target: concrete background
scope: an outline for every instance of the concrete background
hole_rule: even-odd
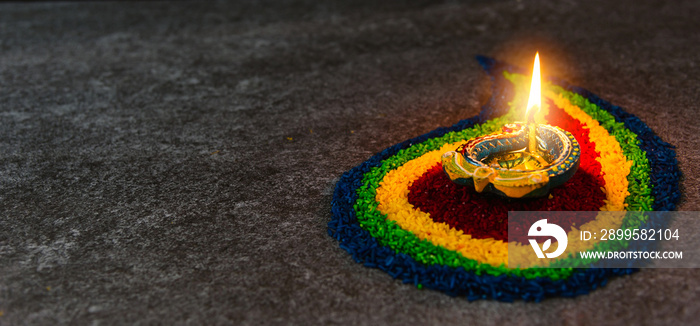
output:
[[[469,301],[399,283],[381,271],[356,264],[326,233],[332,192],[339,175],[377,152],[398,142],[476,114],[489,95],[489,80],[472,57],[481,53],[527,67],[536,49],[542,54],[543,73],[555,75],[586,88],[643,119],[665,140],[676,145],[683,177],[681,210],[699,210],[698,176],[700,68],[700,3],[693,1],[510,1],[358,1],[303,1],[208,3],[144,3],[0,4],[0,324],[406,324],[692,324],[700,318],[700,270],[647,270],[611,281],[605,288],[574,299],[551,299],[541,303]]]

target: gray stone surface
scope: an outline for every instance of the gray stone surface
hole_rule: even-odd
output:
[[[142,3],[0,4],[0,325],[41,324],[447,324],[692,324],[700,318],[700,270],[645,270],[631,276],[614,279],[603,289],[574,299],[550,299],[540,304],[526,303],[473,302],[402,284],[383,272],[356,264],[326,233],[333,187],[341,174],[389,145],[476,114],[489,94],[489,82],[473,58],[475,54],[485,54],[528,66],[536,49],[541,53],[545,73],[565,78],[638,115],[664,139],[675,144],[684,176],[682,210],[700,210],[698,189],[700,62],[700,3],[693,1],[451,1],[439,2],[367,1],[359,2],[323,1],[251,2],[240,1],[229,3]]]

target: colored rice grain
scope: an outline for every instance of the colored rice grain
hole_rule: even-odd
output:
[[[479,61],[494,79],[492,98],[484,107],[479,116],[464,120],[448,128],[441,128],[386,149],[343,175],[337,185],[332,204],[333,218],[329,223],[329,234],[340,241],[340,247],[352,254],[353,258],[369,267],[379,268],[407,283],[417,284],[453,295],[461,295],[470,300],[485,298],[507,301],[518,299],[539,301],[548,296],[574,296],[586,293],[605,284],[608,276],[630,274],[633,269],[586,269],[506,270],[475,262],[443,248],[418,239],[411,233],[399,228],[376,211],[377,204],[374,200],[378,183],[386,173],[421,155],[446,143],[452,143],[492,131],[507,117],[495,118],[507,111],[500,103],[517,93],[504,77],[520,69],[480,56]],[[556,93],[561,94],[596,120],[616,138],[627,158],[635,162],[628,177],[630,194],[625,200],[628,209],[637,210],[651,208],[662,210],[673,209],[678,198],[678,184],[679,172],[672,147],[661,140],[636,117],[582,89],[557,81]],[[625,217],[622,227],[639,227],[643,217]],[[484,272],[500,276],[488,275]]]
[[[499,249],[494,251],[492,247],[490,252],[488,249],[484,250],[483,245],[478,245],[476,251],[472,246],[467,246],[464,253],[468,255],[474,256],[478,256],[491,255],[502,251]],[[419,259],[430,259],[434,261],[453,261],[450,259],[444,259],[438,254],[430,254],[420,255],[419,253]],[[391,162],[391,160],[384,162],[383,167],[395,168],[400,166],[408,160],[405,158],[398,161]],[[448,234],[444,233],[439,233],[431,232],[431,230],[424,230],[419,232],[419,234],[422,234],[421,238],[426,239],[426,236],[432,238],[434,234],[438,234],[440,237],[444,237]],[[592,229],[598,230],[601,225],[607,227],[611,227],[611,222],[613,222],[612,226],[619,227],[619,221],[616,222],[612,221],[599,221],[603,224],[597,226],[593,225]],[[487,127],[489,128],[485,128],[482,125],[481,128],[476,128],[475,127],[476,131],[489,132],[495,128],[492,126]],[[423,151],[419,150],[413,151],[407,151],[403,153],[409,156],[418,155]],[[370,194],[376,194],[376,188],[370,190]],[[422,144],[418,144],[411,147],[412,148],[417,146],[421,149],[427,149],[419,146]],[[397,158],[405,156],[400,152],[396,156]],[[448,238],[458,237],[460,234],[454,234]],[[406,220],[406,218],[400,216],[403,214],[399,214],[399,219]],[[380,231],[385,235],[384,228],[380,227]],[[578,249],[578,247],[573,245],[569,246],[573,249]],[[404,191],[397,191],[391,192],[388,193],[401,193]],[[423,248],[428,248],[431,246],[427,243]],[[440,153],[434,153],[434,156],[438,157]],[[615,168],[614,164],[607,167]],[[439,142],[429,146],[439,145]],[[591,245],[593,243],[588,241],[587,245]],[[470,261],[468,266],[472,266],[472,262]],[[434,228],[439,225],[430,225]],[[483,266],[478,266],[480,271]],[[577,242],[574,238],[572,242]],[[369,183],[364,182],[366,186]],[[447,243],[451,243],[451,241],[447,241]],[[472,249],[471,253],[468,249]],[[386,228],[387,231],[391,228]],[[443,239],[443,244],[446,244]],[[400,202],[398,206],[402,205]],[[411,227],[407,228],[413,230]],[[488,122],[494,122],[493,120]],[[494,256],[498,258],[498,255]],[[370,207],[370,211],[372,210]],[[447,137],[448,135],[444,136]]]
[[[479,263],[497,266],[507,263],[508,245],[502,241],[495,241],[491,239],[473,239],[470,235],[451,228],[444,223],[432,223],[428,214],[414,209],[408,202],[406,187],[432,165],[439,161],[440,155],[444,152],[456,148],[460,143],[444,145],[441,149],[429,152],[420,157],[409,161],[389,172],[382,178],[381,187],[371,192],[376,194],[377,208],[381,214],[387,214],[387,219],[397,222],[399,227],[410,232],[422,240],[428,240],[430,244],[456,252],[468,259],[475,260]],[[597,215],[596,220],[586,223],[569,233],[569,243],[564,257],[570,253],[574,253],[591,249],[598,241],[581,241],[578,236],[578,229],[595,232],[601,229],[618,228],[622,222],[623,215]],[[514,262],[524,265],[537,259],[528,246],[520,246],[516,245],[510,248],[520,260]],[[606,174],[624,179],[629,171],[627,164],[620,165],[605,165]],[[617,151],[609,155],[617,156],[617,161],[624,161],[624,157]],[[605,136],[612,139],[603,128],[598,127],[601,137]],[[429,257],[442,261],[440,255],[430,255]],[[600,144],[607,144],[608,139],[602,139]],[[601,151],[607,151],[608,147],[602,147]],[[597,187],[592,189],[597,191]]]

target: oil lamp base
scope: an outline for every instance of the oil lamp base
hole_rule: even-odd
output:
[[[579,166],[580,146],[571,133],[550,125],[536,125],[537,144],[534,149],[529,148],[529,129],[525,123],[506,124],[500,132],[470,140],[455,151],[444,153],[442,157],[443,168],[448,177],[457,184],[474,187],[477,192],[489,192],[512,198],[525,198],[546,196],[551,188],[561,185],[573,176]]]

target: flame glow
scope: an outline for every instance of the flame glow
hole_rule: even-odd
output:
[[[527,120],[531,107],[535,107],[535,115],[539,110],[541,106],[541,82],[540,69],[539,54],[537,51],[535,58],[533,70],[532,79],[529,97],[525,115],[525,120]]]

